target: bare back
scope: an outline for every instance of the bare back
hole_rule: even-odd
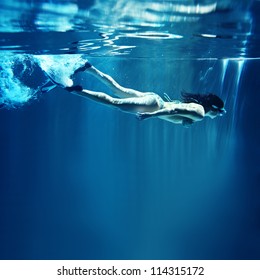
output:
[[[192,123],[197,121],[201,121],[204,117],[205,116],[205,112],[203,106],[200,105],[195,103],[166,102],[164,103],[164,107],[168,112],[169,110],[169,114],[165,115],[157,116],[161,119],[174,123],[179,124],[183,124],[181,123],[189,121]],[[170,114],[171,111],[175,113]]]

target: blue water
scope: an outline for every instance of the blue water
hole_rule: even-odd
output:
[[[258,112],[260,81],[258,77],[260,62],[259,43],[260,1],[143,1],[139,0],[53,1],[8,1],[0,3],[0,125],[0,259],[260,259],[260,175],[259,162],[260,124]],[[138,121],[135,117],[71,94],[59,88],[44,94],[39,92],[39,88],[46,80],[43,63],[51,62],[67,71],[81,59],[87,59],[97,68],[110,75],[123,86],[145,91],[152,91],[162,95],[166,93],[173,99],[178,99],[182,90],[190,92],[216,93],[225,101],[227,114],[221,118],[204,120],[187,129],[158,119]],[[86,88],[106,92],[107,88],[87,73],[78,74],[77,81]]]

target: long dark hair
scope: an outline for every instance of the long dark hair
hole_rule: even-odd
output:
[[[209,94],[196,94],[184,92],[181,93],[181,98],[183,103],[191,103],[191,102],[199,104],[203,106],[206,113],[210,111],[214,111],[223,112],[224,110],[224,103],[222,99],[216,95],[211,93]]]

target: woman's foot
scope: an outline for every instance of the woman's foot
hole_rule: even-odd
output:
[[[92,66],[92,65],[87,61],[84,65],[75,70],[73,75],[79,72],[84,72],[85,71]]]
[[[82,86],[78,85],[74,86],[68,87],[65,87],[66,90],[70,92],[77,91],[82,91],[83,90]]]

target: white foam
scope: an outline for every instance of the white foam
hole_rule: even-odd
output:
[[[26,71],[32,65],[26,62],[31,59],[31,56],[25,55],[6,55],[0,57],[0,104],[4,104],[7,107],[16,107],[23,104],[27,102],[34,97],[35,90],[28,87],[21,82],[21,80]],[[18,78],[15,74],[15,69],[19,64],[22,68],[22,72],[20,70]]]
[[[73,80],[72,82],[71,76],[74,72],[77,69],[85,64],[86,60],[87,59],[83,59],[82,55],[74,54],[75,55],[71,55],[65,54],[67,55],[46,55],[34,56],[34,57],[43,71],[53,80],[57,83],[64,87],[69,87],[73,85]]]

